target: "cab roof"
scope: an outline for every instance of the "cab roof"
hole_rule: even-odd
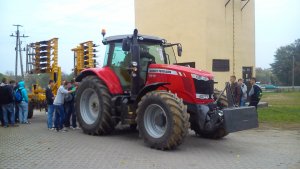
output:
[[[166,43],[166,40],[158,37],[146,35],[142,35],[138,34],[138,41],[141,42],[147,42],[158,43],[162,44]],[[123,39],[128,38],[126,37],[132,38],[132,33],[131,35],[127,34],[129,35],[118,35],[114,36],[106,37],[103,39],[102,43],[105,45],[112,42],[122,42]]]

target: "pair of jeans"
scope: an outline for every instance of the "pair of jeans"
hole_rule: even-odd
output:
[[[10,119],[11,125],[14,125],[15,123],[14,107],[14,104],[12,103],[8,103],[10,104],[5,104],[1,106],[2,108],[3,118],[4,122],[4,126],[8,126],[8,118]]]
[[[72,127],[75,128],[77,127],[76,121],[75,106],[73,101],[65,103],[64,108],[65,106],[65,127],[70,127],[70,119],[72,116]]]
[[[240,102],[240,107],[246,106],[246,100],[245,99],[241,99]]]
[[[28,103],[24,101],[22,101],[22,102],[18,104],[19,110],[19,119],[20,123],[28,123]]]
[[[4,126],[4,121],[3,116],[2,105],[0,105],[0,117],[1,125]]]
[[[47,125],[49,129],[53,127],[53,119],[54,105],[48,105],[47,109],[48,109],[47,121]]]
[[[15,121],[18,122],[19,122],[19,108],[17,103],[14,103],[15,111]]]
[[[255,107],[257,110],[257,106],[260,100],[260,99],[253,98],[255,99],[251,98],[249,106],[255,106]]]
[[[55,116],[54,125],[57,130],[59,130],[63,128],[64,120],[64,109],[63,105],[54,105]]]

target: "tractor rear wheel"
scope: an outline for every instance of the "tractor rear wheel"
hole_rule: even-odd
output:
[[[144,140],[146,144],[153,148],[164,150],[168,149],[172,149],[176,147],[182,143],[184,139],[188,132],[189,124],[189,115],[187,112],[186,106],[183,104],[182,100],[172,93],[164,91],[152,91],[143,96],[141,100],[138,105],[137,114],[137,119],[138,127],[140,135]]]
[[[110,134],[114,129],[115,123],[112,117],[111,110],[111,96],[106,86],[98,77],[94,76],[88,76],[84,78],[79,87],[76,94],[76,110],[78,121],[81,127],[85,133],[93,135],[103,135]]]

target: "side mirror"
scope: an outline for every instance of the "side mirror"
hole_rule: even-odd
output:
[[[177,52],[178,56],[182,56],[182,46],[183,45],[179,44],[177,46]]]
[[[126,38],[122,40],[122,50],[125,51],[130,51],[130,42],[129,38]]]

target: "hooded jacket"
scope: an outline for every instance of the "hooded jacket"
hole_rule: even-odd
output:
[[[20,89],[22,94],[23,100],[24,101],[27,103],[28,103],[28,97],[27,92],[25,88],[25,84],[24,81],[21,81],[17,84],[19,85],[19,89]]]

